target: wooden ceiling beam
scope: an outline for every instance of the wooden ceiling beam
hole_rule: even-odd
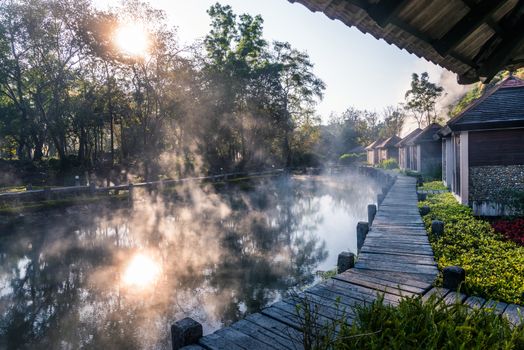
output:
[[[484,0],[477,5],[471,8],[469,12],[460,20],[441,38],[435,41],[432,45],[439,54],[444,57],[479,27],[489,19],[494,12],[507,2],[507,0]]]
[[[504,39],[497,45],[492,54],[485,59],[479,66],[479,76],[486,77],[486,81],[489,82],[500,70],[504,69],[511,60],[515,52],[524,45],[524,35],[520,35],[515,33],[524,33],[524,16],[523,14],[511,28],[506,28]]]
[[[381,0],[381,1],[370,6],[366,9],[369,15],[376,21],[379,26],[384,27],[393,19],[397,17],[398,13],[401,11],[406,0]]]

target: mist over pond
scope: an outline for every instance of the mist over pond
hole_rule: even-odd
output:
[[[214,185],[200,186],[188,184],[168,196],[146,196],[132,207],[93,212],[72,210],[62,214],[28,219],[24,225],[17,225],[9,232],[4,232],[0,238],[0,348],[126,348],[163,349],[169,347],[169,326],[174,320],[189,316],[203,323],[205,334],[231,323],[277,300],[293,289],[300,289],[315,282],[318,272],[335,268],[338,253],[344,250],[356,251],[356,222],[366,219],[366,206],[376,198],[376,187],[372,180],[358,175],[338,175],[334,176],[297,176],[258,180],[218,189]]]

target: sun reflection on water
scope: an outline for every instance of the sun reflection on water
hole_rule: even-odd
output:
[[[126,286],[142,289],[151,286],[157,281],[160,276],[161,271],[161,267],[159,263],[148,255],[142,253],[138,253],[132,257],[125,268],[123,276],[123,281]]]

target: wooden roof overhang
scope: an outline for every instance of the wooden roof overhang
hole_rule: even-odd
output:
[[[407,51],[457,73],[459,83],[466,84],[478,81],[489,82],[500,70],[518,68],[524,66],[524,0],[337,0],[287,0],[293,3],[297,1],[313,11],[320,11],[332,19],[337,19],[349,26],[354,26],[361,31]]]

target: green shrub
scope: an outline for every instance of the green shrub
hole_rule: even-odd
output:
[[[470,208],[458,203],[450,192],[436,195],[429,195],[426,201],[420,202],[418,206],[429,205],[431,212],[423,218],[440,271],[446,266],[457,265],[463,267],[466,272],[466,278],[464,292],[511,303],[524,304],[524,248],[511,241],[507,241],[501,234],[495,232],[488,222],[474,217]],[[431,220],[442,220],[445,224],[445,230],[441,236],[437,237],[431,233]]]
[[[338,160],[339,164],[342,165],[350,165],[354,163],[361,158],[359,154],[355,153],[345,153],[339,157]]]
[[[381,168],[386,169],[397,169],[398,167],[398,163],[396,159],[392,158],[389,159],[381,161],[380,166]]]
[[[419,187],[420,190],[447,190],[447,188],[442,182],[442,181],[437,180],[439,181],[424,182],[422,186]]]
[[[303,330],[303,344],[305,349],[425,349],[524,349],[524,324],[514,328],[505,317],[501,317],[490,310],[482,309],[472,309],[461,303],[448,305],[433,296],[424,302],[420,296],[401,299],[397,306],[385,305],[382,296],[373,302],[353,308],[353,322],[349,326],[347,309],[340,311],[340,304],[336,303],[336,316],[333,321],[322,323],[319,317],[318,308],[307,301],[297,306],[297,311]]]

